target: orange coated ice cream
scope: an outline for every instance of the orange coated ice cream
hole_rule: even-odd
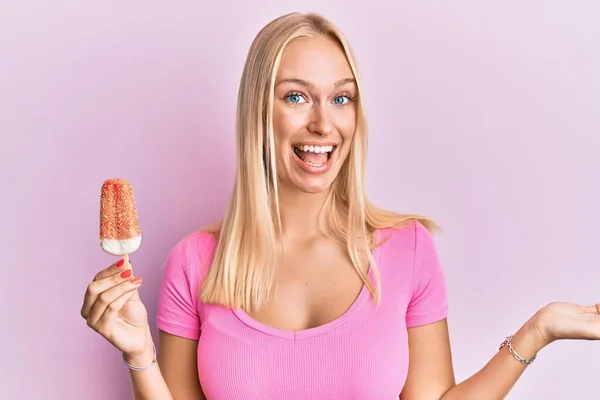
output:
[[[127,180],[119,178],[107,179],[103,184],[101,191],[100,214],[100,243],[103,250],[112,255],[121,256],[135,252],[139,247],[141,243],[141,234],[133,190],[131,185]]]

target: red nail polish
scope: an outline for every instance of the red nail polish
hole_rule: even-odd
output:
[[[123,278],[127,278],[131,276],[132,271],[131,270],[127,270],[123,272],[119,275]]]
[[[136,284],[142,281],[143,278],[140,276],[141,277],[137,277],[131,280],[130,282],[134,284]]]
[[[124,263],[124,259],[119,260],[115,265],[118,267],[121,267]]]

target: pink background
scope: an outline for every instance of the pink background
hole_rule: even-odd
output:
[[[104,179],[115,176],[128,177],[135,189],[144,236],[142,248],[132,257],[136,272],[146,278],[141,290],[153,325],[161,262],[174,243],[189,231],[215,220],[224,208],[231,186],[234,168],[234,119],[237,88],[246,52],[256,32],[272,18],[297,9],[298,3],[262,0],[260,9],[243,1],[116,2],[98,1],[4,1],[0,7],[0,158],[3,272],[0,294],[1,331],[0,399],[78,399],[97,400],[130,398],[127,371],[117,351],[87,327],[79,312],[85,288],[96,272],[115,260],[102,252],[97,241],[99,192]],[[346,32],[354,46],[362,68],[372,136],[369,154],[368,190],[378,204],[401,211],[423,213],[436,218],[445,231],[436,239],[447,275],[451,307],[450,324],[457,380],[467,379],[492,357],[505,336],[517,330],[536,310],[553,300],[600,303],[598,254],[600,146],[600,7],[596,1],[457,1],[340,2],[304,1],[299,11],[318,11],[331,18]],[[510,399],[597,399],[600,344],[589,342],[558,342],[544,350],[514,388]]]

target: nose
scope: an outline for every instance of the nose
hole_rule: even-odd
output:
[[[308,130],[312,133],[324,136],[329,136],[333,131],[333,125],[327,113],[328,113],[327,109],[322,105],[316,105],[313,109],[311,113],[311,117],[308,126]]]

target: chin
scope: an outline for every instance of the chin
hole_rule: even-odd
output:
[[[295,182],[294,186],[299,190],[307,194],[318,194],[329,191],[331,187],[332,183],[330,180],[319,179],[317,180],[313,179],[313,180],[308,179],[300,182]]]

